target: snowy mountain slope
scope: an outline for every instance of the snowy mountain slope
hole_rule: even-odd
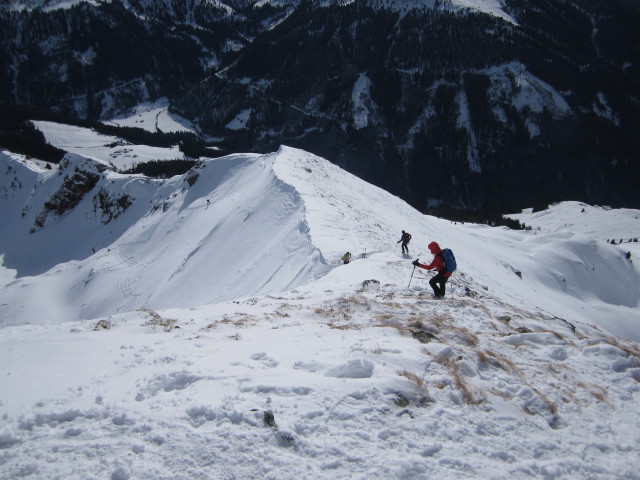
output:
[[[2,322],[11,324],[29,322],[36,318],[49,322],[98,317],[148,306],[155,308],[186,307],[235,297],[283,290],[314,278],[326,270],[321,256],[309,241],[300,198],[294,190],[274,177],[267,158],[248,155],[240,155],[207,162],[183,177],[176,177],[166,182],[150,181],[137,176],[127,177],[107,171],[75,208],[60,215],[50,211],[42,228],[32,226],[43,216],[40,210],[51,199],[42,193],[56,191],[63,175],[70,175],[63,164],[61,175],[44,172],[41,177],[17,191],[36,189],[30,211],[23,216],[18,206],[22,196],[7,189],[14,215],[4,222],[6,226],[1,242],[5,266],[16,270],[18,278],[2,290]],[[133,205],[107,224],[100,198],[120,198],[123,193]],[[22,184],[27,175],[19,171],[14,182]],[[78,169],[79,164],[68,161],[68,170]],[[10,159],[17,171],[24,164]],[[46,319],[37,313],[49,309]],[[58,303],[62,308],[55,314]]]
[[[177,146],[170,148],[162,148],[145,145],[134,145],[117,137],[101,134],[87,128],[59,124],[54,122],[40,121],[33,121],[36,128],[42,131],[48,143],[66,151],[86,157],[103,161],[119,170],[127,170],[140,163],[158,160],[164,160],[185,159],[184,155]]]
[[[545,233],[552,233],[570,230],[604,241],[613,240],[624,243],[629,247],[634,247],[633,240],[640,237],[640,213],[633,209],[613,209],[609,207],[588,205],[584,203],[567,201],[551,205],[548,209],[535,212],[530,209],[526,209],[521,213],[508,216]]]
[[[640,340],[636,325],[639,320],[640,272],[634,263],[625,258],[624,250],[578,232],[568,231],[547,233],[514,231],[477,225],[461,225],[422,215],[398,199],[357,179],[333,165],[310,154],[294,153],[295,168],[275,162],[276,174],[297,187],[305,201],[312,240],[329,260],[339,258],[347,249],[354,253],[399,250],[397,242],[403,229],[414,235],[409,249],[413,257],[431,258],[426,247],[430,241],[435,240],[453,249],[459,259],[462,273],[470,276],[475,284],[488,288],[490,292],[498,291],[512,302],[528,307],[534,306],[574,322],[581,322],[589,318],[617,334]],[[630,223],[637,210],[621,210]],[[283,149],[278,155],[292,155],[293,150]],[[609,231],[625,232],[612,227]],[[328,182],[333,188],[327,189]]]
[[[453,279],[453,295],[445,301],[432,300],[424,276],[417,273],[409,290],[406,285],[407,261],[388,251],[336,268],[317,281],[276,296],[244,298],[199,308],[118,314],[101,320],[39,326],[29,325],[3,328],[0,338],[0,373],[3,377],[0,411],[5,421],[0,439],[3,450],[2,470],[11,478],[142,478],[146,479],[275,478],[387,479],[472,478],[633,478],[638,465],[640,419],[637,406],[640,352],[637,346],[583,325],[574,330],[569,323],[535,312],[516,308],[482,290],[466,295],[464,276]],[[378,278],[381,289],[361,290],[361,279]]]
[[[0,417],[0,476],[10,478],[212,479],[317,478],[343,479],[516,478],[635,478],[640,450],[638,308],[640,272],[624,255],[625,249],[571,228],[525,231],[460,224],[421,215],[399,199],[348,174],[326,160],[297,149],[282,147],[275,153],[234,155],[204,162],[186,174],[166,181],[116,174],[105,163],[70,154],[59,171],[9,153],[2,153],[0,307]],[[411,258],[430,259],[425,247],[431,239],[454,249],[459,265],[443,301],[431,298],[427,272],[412,267]],[[30,234],[43,204],[79,170],[98,174],[96,184],[73,208],[59,215],[52,213]],[[93,203],[102,188],[114,200],[130,195],[132,205],[104,224],[109,202]],[[403,228],[413,234],[410,259],[400,255],[397,241]],[[345,249],[355,254],[349,265],[336,264]],[[615,213],[586,208],[585,215]],[[624,211],[625,220],[639,212]],[[365,289],[364,280],[377,280]]]
[[[65,291],[77,287],[81,299],[70,319],[93,318],[147,306],[153,308],[185,307],[295,287],[326,272],[325,262],[335,265],[346,250],[356,255],[399,249],[397,241],[403,228],[413,234],[412,257],[428,257],[426,245],[434,239],[454,249],[461,263],[461,274],[469,275],[475,284],[500,293],[511,302],[529,308],[533,306],[573,322],[597,323],[615,334],[638,340],[635,325],[639,317],[638,305],[640,277],[637,267],[625,255],[626,250],[575,232],[517,232],[474,225],[461,225],[421,215],[401,200],[348,174],[325,160],[302,151],[283,147],[276,153],[260,156],[234,156],[204,162],[203,167],[164,182],[120,175],[106,170],[92,190],[71,213],[42,215],[51,192],[60,188],[61,176],[44,170],[40,179],[27,167],[24,180],[9,173],[4,185],[22,185],[11,191],[13,222],[4,239],[4,265],[17,270],[18,277],[47,272],[47,277],[22,279],[7,287],[2,297],[21,299],[7,302],[12,312],[2,318],[13,325],[33,316],[26,304],[38,310],[36,294],[53,275]],[[46,125],[47,136],[58,146],[69,148],[74,134],[80,136],[77,145],[90,145],[85,151],[108,158],[116,147],[85,139],[85,132]],[[77,170],[83,157],[73,157],[76,161],[65,163],[67,170]],[[78,231],[76,242],[68,240],[68,231]],[[118,202],[133,204],[119,214]],[[103,203],[114,206],[115,212],[105,212]],[[229,237],[235,240],[230,251],[226,247]],[[66,309],[55,321],[62,321],[68,313]],[[39,221],[45,228],[33,228]]]

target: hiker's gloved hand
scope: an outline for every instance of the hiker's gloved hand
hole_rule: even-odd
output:
[[[417,259],[413,261],[412,264],[417,267],[419,266],[419,260]]]

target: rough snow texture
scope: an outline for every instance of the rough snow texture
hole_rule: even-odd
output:
[[[636,478],[640,463],[640,364],[638,243],[607,244],[609,236],[631,237],[637,230],[639,213],[564,202],[542,213],[523,212],[517,218],[534,227],[531,232],[458,224],[421,215],[399,199],[356,178],[323,159],[299,150],[284,147],[268,155],[236,155],[203,162],[203,167],[166,181],[114,174],[105,161],[93,165],[101,179],[77,206],[30,232],[45,203],[74,169],[88,169],[93,162],[71,154],[60,171],[6,152],[1,154],[0,307],[0,478],[131,479],[297,479],[304,478],[403,479],[456,478]],[[459,265],[443,300],[433,300],[427,281],[430,273],[412,267],[411,259],[431,260],[425,245],[433,239],[454,250]],[[134,199],[129,207],[108,223],[93,200],[105,188],[114,199],[125,193]],[[411,233],[410,256],[401,256],[398,242],[402,228]],[[354,258],[345,266],[338,260],[347,249]]]

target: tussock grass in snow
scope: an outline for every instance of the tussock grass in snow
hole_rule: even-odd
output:
[[[100,319],[95,325],[93,329],[94,331],[107,330],[108,330],[114,326],[114,324],[108,320],[104,319]]]
[[[151,318],[143,325],[148,326],[158,326],[163,328],[165,332],[170,332],[174,327],[177,321],[177,319],[165,318],[156,312],[149,309],[144,308],[137,310],[139,311],[148,314]]]
[[[416,374],[412,372],[405,370],[398,371],[398,375],[406,378],[416,385],[419,390],[421,394],[428,394],[427,386],[423,379]]]

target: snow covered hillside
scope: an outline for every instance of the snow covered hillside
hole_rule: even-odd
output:
[[[189,121],[169,112],[169,103],[167,99],[162,99],[156,102],[146,104],[138,105],[132,113],[120,115],[104,123],[110,125],[115,125],[125,127],[130,127],[141,128],[151,132],[178,132],[183,131],[196,132],[196,128]]]
[[[106,163],[118,170],[127,170],[139,163],[157,160],[165,160],[184,159],[184,155],[177,146],[170,148],[161,148],[144,145],[134,145],[117,137],[100,134],[88,128],[65,125],[52,122],[40,121],[33,121],[35,127],[44,132],[48,143],[63,150]],[[144,124],[147,130],[153,131],[149,125],[148,117],[145,116]],[[173,131],[179,131],[176,127]]]
[[[640,462],[640,332],[640,276],[633,244],[611,245],[606,238],[633,237],[639,212],[608,210],[582,205],[580,223],[559,220],[575,203],[559,204],[545,214],[522,213],[521,220],[534,227],[531,231],[515,231],[425,217],[399,199],[348,174],[326,160],[300,150],[284,147],[268,155],[240,154],[206,161],[186,174],[162,181],[114,173],[106,158],[69,154],[59,169],[6,152],[0,153],[1,194],[0,271],[0,417],[0,478],[218,479],[309,478],[636,478]],[[431,260],[426,245],[433,240],[454,250],[459,264],[443,301],[432,299],[426,271],[412,268],[411,259]],[[401,256],[398,241],[403,228],[413,235],[408,256]],[[348,250],[355,260],[344,266],[338,260]]]

